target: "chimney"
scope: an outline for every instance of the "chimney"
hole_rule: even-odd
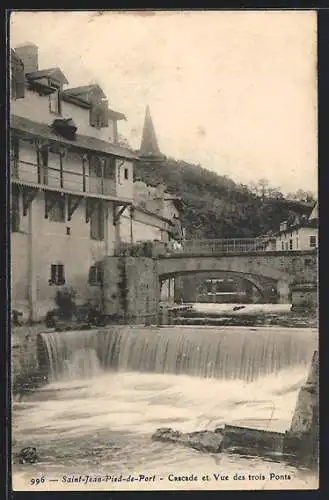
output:
[[[286,221],[284,221],[280,223],[280,232],[283,231],[287,230],[288,226],[288,222]]]
[[[17,55],[22,61],[24,65],[24,69],[25,73],[30,73],[38,71],[38,46],[30,42],[26,42],[26,43],[18,45],[15,49]]]

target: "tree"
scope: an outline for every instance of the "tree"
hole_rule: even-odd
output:
[[[315,200],[314,194],[310,191],[304,190],[299,188],[296,192],[288,193],[287,198],[290,199],[308,203],[312,203],[316,201]]]
[[[128,139],[121,134],[118,134],[117,143],[120,146],[125,147],[129,149],[132,149],[132,147],[129,142]]]

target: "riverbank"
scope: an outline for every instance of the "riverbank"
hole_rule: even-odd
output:
[[[318,321],[316,316],[312,317],[308,315],[293,314],[271,315],[261,315],[263,314],[255,315],[248,314],[237,316],[217,316],[211,317],[207,315],[203,316],[198,314],[196,317],[192,316],[186,317],[178,317],[173,320],[173,325],[207,325],[216,326],[214,325],[223,326],[244,326],[248,327],[253,326],[272,326],[294,328],[317,328]]]
[[[202,303],[204,304],[194,304],[193,309],[173,319],[173,324],[178,325],[193,325],[244,326],[248,327],[253,326],[274,326],[288,328],[317,328],[318,324],[318,318],[317,311],[308,310],[302,311],[290,311],[290,304],[276,305],[269,304],[264,305],[258,304],[255,305],[221,304]]]

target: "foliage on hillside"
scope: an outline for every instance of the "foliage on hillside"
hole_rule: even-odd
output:
[[[200,238],[228,238],[250,237],[267,234],[278,230],[280,222],[284,220],[290,220],[297,215],[309,214],[310,209],[298,203],[293,204],[287,203],[280,191],[269,187],[267,181],[262,179],[256,184],[248,186],[236,183],[227,177],[218,175],[199,166],[182,161],[168,159],[164,161],[152,163],[137,162],[135,169],[135,179],[143,181],[150,185],[165,184],[168,191],[183,198],[184,206],[182,217],[187,233],[187,237]],[[304,193],[305,197],[313,197],[310,193]],[[303,201],[312,201],[308,198]]]

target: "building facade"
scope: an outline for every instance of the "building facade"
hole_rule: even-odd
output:
[[[318,237],[318,221],[317,210],[314,208],[309,218],[296,219],[291,225],[286,222],[281,222],[279,231],[274,236],[273,240],[274,250],[279,251],[291,251],[304,250],[317,249],[319,244]]]
[[[171,238],[180,239],[179,211],[175,211],[176,200],[166,199],[164,190],[155,192],[143,203],[134,182],[134,163],[139,157],[128,148],[119,145],[118,123],[126,116],[110,108],[105,92],[97,84],[70,88],[67,80],[60,68],[40,69],[38,63],[38,47],[27,42],[11,51],[10,167],[11,177],[11,268],[12,308],[23,313],[24,318],[34,321],[43,319],[47,312],[54,307],[54,300],[57,290],[64,285],[73,287],[77,292],[77,301],[83,303],[95,294],[95,286],[99,287],[101,278],[95,271],[96,264],[106,256],[113,256],[122,242],[133,243],[147,240],[168,242]]]
[[[133,204],[133,165],[136,157],[130,150],[117,146],[117,122],[125,118],[122,114],[110,109],[105,94],[97,84],[74,88],[65,88],[68,83],[60,68],[40,70],[38,66],[38,48],[32,44],[26,44],[11,51],[11,75],[10,164],[12,193],[11,200],[11,260],[12,308],[20,311],[31,320],[40,320],[53,307],[56,290],[63,285],[70,285],[78,291],[78,300],[86,300],[91,284],[88,280],[89,272],[94,263],[106,255],[112,255],[120,240],[120,216]]]

